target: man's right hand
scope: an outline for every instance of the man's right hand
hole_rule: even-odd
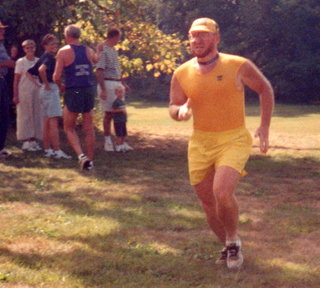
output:
[[[190,119],[192,117],[192,113],[190,99],[188,99],[188,100],[184,105],[180,106],[178,113],[178,120],[186,121]]]

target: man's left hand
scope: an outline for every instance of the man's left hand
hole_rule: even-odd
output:
[[[269,127],[260,126],[256,131],[255,133],[255,137],[259,137],[260,141],[260,149],[261,153],[267,153],[267,152],[269,148]]]

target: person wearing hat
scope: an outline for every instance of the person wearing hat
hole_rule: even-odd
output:
[[[9,154],[5,149],[5,145],[6,139],[9,123],[9,100],[7,86],[6,82],[5,77],[8,72],[8,68],[14,68],[15,63],[9,56],[5,48],[3,43],[5,39],[5,30],[6,26],[0,21],[0,158],[6,158]]]
[[[239,207],[234,194],[240,178],[244,173],[244,167],[249,157],[252,143],[252,138],[245,126],[244,95],[244,86],[248,86],[259,94],[261,104],[261,121],[255,135],[260,138],[260,149],[262,153],[267,153],[269,144],[269,129],[274,102],[274,98],[272,86],[259,69],[249,59],[238,56],[218,52],[218,45],[220,41],[219,25],[211,18],[199,18],[193,22],[189,31],[189,40],[191,49],[195,57],[178,67],[171,80],[169,114],[174,120],[185,121],[193,117],[193,133],[189,141],[188,154],[188,160],[190,181],[199,197],[210,227],[223,245],[220,258],[215,263],[226,263],[228,268],[240,268],[243,262],[243,257],[241,249],[241,241],[238,233]]]

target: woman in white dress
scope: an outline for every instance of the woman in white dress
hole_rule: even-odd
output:
[[[41,149],[37,141],[42,139],[43,117],[39,93],[41,86],[37,79],[32,77],[27,71],[37,62],[38,58],[35,57],[36,45],[33,40],[26,40],[21,44],[25,53],[25,56],[17,60],[15,68],[14,83],[14,94],[13,101],[17,106],[17,139],[23,142],[22,146],[22,150],[29,151],[36,151]]]

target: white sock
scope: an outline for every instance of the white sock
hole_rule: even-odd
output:
[[[239,238],[236,240],[232,240],[234,241],[227,240],[226,242],[226,246],[228,246],[232,244],[236,244],[236,246],[241,247],[241,241]]]
[[[85,154],[81,153],[83,154],[78,155],[78,159],[80,160],[85,157],[86,157]]]

